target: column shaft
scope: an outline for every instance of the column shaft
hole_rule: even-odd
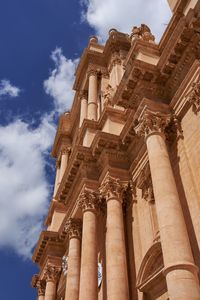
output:
[[[82,97],[81,100],[80,115],[80,121],[79,126],[81,127],[82,124],[85,118],[86,120],[87,116],[88,102],[86,96],[86,95]]]
[[[97,73],[95,72],[91,72],[89,75],[89,83],[88,100],[88,119],[97,121],[97,101],[98,97],[97,88]]]
[[[59,183],[61,182],[65,171],[67,166],[69,157],[69,153],[68,150],[67,150],[63,151],[63,152],[61,156],[60,172],[59,177]]]
[[[97,300],[98,294],[98,271],[97,248],[97,215],[92,211],[88,210],[84,212],[83,219],[82,243],[81,267],[80,284],[80,288],[79,299],[84,300]]]
[[[106,259],[107,281],[107,300],[124,300],[128,299],[128,285],[127,272],[126,255],[125,244],[124,229],[123,218],[122,205],[120,200],[116,198],[111,199],[107,200],[107,221],[106,244]]]
[[[60,166],[57,166],[56,171],[56,175],[54,188],[53,197],[55,196],[57,191],[59,182],[60,180],[59,181],[60,171]]]
[[[187,231],[179,198],[174,177],[169,158],[166,145],[163,137],[159,134],[155,134],[148,135],[147,140],[147,146],[152,179],[153,186],[158,220],[161,238],[163,254],[165,266],[165,271],[169,296],[170,300],[195,300],[200,299],[200,292],[192,253]]]
[[[47,281],[46,285],[45,294],[45,300],[56,300],[56,282],[52,281]]]
[[[65,300],[78,300],[79,298],[79,291],[80,271],[80,262],[81,254],[80,245],[80,241],[78,238],[74,237],[70,239],[69,246],[68,265],[68,269],[66,285]]]
[[[43,295],[39,295],[38,298],[38,300],[45,300],[45,296]]]

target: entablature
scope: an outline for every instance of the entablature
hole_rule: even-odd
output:
[[[63,244],[59,237],[58,232],[48,231],[42,231],[40,235],[39,239],[35,248],[32,259],[36,263],[37,263],[41,268],[44,263],[44,262],[47,257],[47,255],[57,256],[62,257],[64,250]]]
[[[52,150],[52,156],[54,157],[58,157],[59,155],[60,150],[63,145],[71,145],[71,118],[70,113],[67,112],[61,115],[59,120],[58,127],[54,141],[53,147]]]

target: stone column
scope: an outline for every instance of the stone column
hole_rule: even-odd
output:
[[[98,98],[97,83],[97,71],[95,70],[90,70],[88,73],[89,78],[89,82],[88,99],[88,113],[87,115],[88,119],[97,121],[97,102]]]
[[[105,180],[101,186],[100,190],[102,194],[106,198],[107,204],[107,219],[106,223],[107,227],[106,236],[106,262],[107,294],[107,300],[128,300],[129,295],[128,292],[128,283],[127,268],[126,255],[125,244],[124,227],[123,220],[122,199],[122,195],[123,189],[119,179],[114,178],[108,175]]]
[[[59,184],[60,170],[60,163],[57,159],[56,164],[56,175],[54,189],[53,196],[54,198],[56,194],[58,189]]]
[[[97,220],[98,202],[98,198],[96,193],[91,190],[86,190],[81,194],[79,202],[79,206],[83,212],[83,219],[82,242],[81,261],[81,265],[80,286],[79,299],[84,300],[97,300],[98,296],[98,267],[97,244]]]
[[[88,118],[87,117],[88,104],[87,95],[86,91],[83,91],[80,96],[80,121],[79,126],[80,128],[82,124],[84,120],[84,119]]]
[[[66,226],[65,227],[65,231],[67,232],[69,240],[68,262],[68,268],[66,284],[65,296],[65,300],[78,300],[79,298],[79,294],[80,272],[81,250],[81,220],[77,219],[72,219],[70,218],[67,222]]]
[[[70,151],[71,151],[70,147],[63,147],[61,150],[61,157],[60,168],[59,181],[59,185],[62,180],[65,170],[66,170],[69,158]]]
[[[45,287],[46,285],[45,280],[43,280],[39,279],[39,276],[38,275],[34,275],[32,279],[32,287],[37,288],[38,296],[38,300],[44,300],[45,298],[44,299],[45,295],[44,297],[45,293]]]
[[[137,133],[146,137],[146,141],[149,160],[156,207],[161,240],[164,262],[165,267],[164,272],[168,288],[169,300],[195,300],[200,299],[200,294],[199,283],[197,277],[197,268],[194,263],[193,257],[185,222],[174,177],[165,141],[164,131],[170,120],[170,115],[153,112],[146,108],[139,118],[139,123],[135,129]]]
[[[61,269],[59,267],[49,264],[47,264],[44,274],[44,279],[45,277],[46,281],[45,298],[43,299],[48,300],[56,300],[56,290],[57,282],[59,278]]]

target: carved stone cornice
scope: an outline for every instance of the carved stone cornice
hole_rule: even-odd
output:
[[[140,136],[145,136],[146,138],[150,135],[155,134],[160,134],[164,135],[165,129],[170,122],[171,120],[171,114],[164,114],[159,112],[155,112],[148,110],[146,110],[143,115],[137,122],[138,123],[135,127],[135,132]]]
[[[69,239],[74,238],[76,238],[81,239],[82,229],[82,221],[79,219],[77,219],[69,218],[66,223],[65,228],[64,226],[64,231],[66,232],[69,238]]]
[[[32,286],[33,288],[37,288],[38,292],[38,296],[44,296],[45,294],[46,283],[45,280],[43,280],[39,279],[39,277],[37,274],[33,276],[32,279]]]
[[[122,183],[119,178],[115,178],[108,175],[105,179],[101,185],[99,189],[100,190],[100,194],[106,199],[106,201],[112,200],[110,199],[114,198],[118,200],[122,203],[123,201],[122,195],[124,191],[124,187]]]
[[[45,267],[44,273],[44,277],[46,281],[46,282],[51,281],[56,283],[58,281],[61,271],[61,267],[50,264],[46,264],[48,265]]]
[[[98,212],[99,210],[99,194],[95,191],[90,189],[86,189],[80,194],[79,199],[78,205],[82,210],[83,212],[88,211]]]

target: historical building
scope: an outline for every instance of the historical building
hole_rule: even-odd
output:
[[[57,168],[54,192],[46,221],[47,229],[41,233],[33,255],[33,260],[40,268],[39,274],[33,276],[32,285],[38,290],[38,300],[200,300],[199,274],[200,260],[200,25],[200,0],[169,0],[173,15],[159,44],[155,44],[155,39],[148,26],[134,27],[130,35],[111,29],[106,44],[101,46],[95,36],[90,39],[88,47],[84,51],[76,71],[76,76],[73,88],[76,91],[71,111],[61,114],[53,147],[52,154],[56,159]]]

